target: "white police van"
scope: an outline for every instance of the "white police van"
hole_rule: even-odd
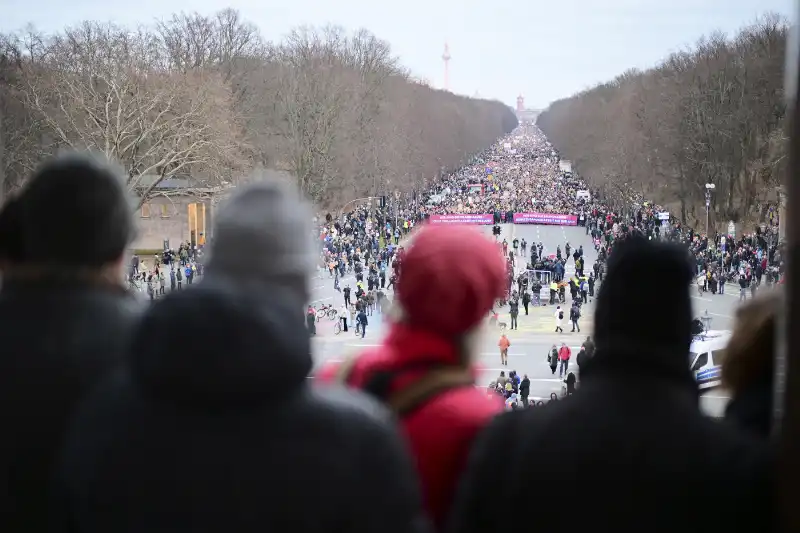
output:
[[[732,333],[726,330],[710,330],[696,336],[691,344],[689,357],[691,371],[697,382],[699,389],[709,389],[719,386],[721,382],[721,366],[728,343],[731,337]]]

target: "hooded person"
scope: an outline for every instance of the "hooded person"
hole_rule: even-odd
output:
[[[13,271],[23,263],[24,243],[22,237],[20,203],[14,196],[6,201],[5,205],[0,210],[0,275],[3,278],[9,278],[13,276]]]
[[[90,156],[69,153],[47,160],[31,177],[19,194],[7,202],[0,217],[0,267],[3,277],[0,295],[0,415],[5,429],[0,450],[0,531],[45,531],[47,514],[43,507],[50,497],[52,473],[70,417],[87,393],[119,362],[137,315],[136,302],[123,290],[123,258],[134,234],[133,206],[126,192],[122,170]]]
[[[313,216],[291,185],[278,182],[260,182],[238,188],[218,212],[205,277],[197,284],[155,302],[144,315],[120,373],[102,384],[75,419],[59,474],[56,529],[82,533],[117,531],[224,532],[258,532],[290,528],[293,532],[363,531],[415,532],[424,529],[424,514],[410,459],[387,410],[372,399],[344,390],[318,391],[309,387],[307,377],[312,367],[310,339],[303,324],[302,310],[309,297],[308,279],[315,265],[309,224]]]
[[[689,371],[688,353],[691,336],[691,306],[688,287],[692,277],[685,248],[632,236],[619,243],[610,258],[607,276],[598,296],[594,332],[595,352],[581,371],[581,388],[574,394],[540,409],[499,416],[477,440],[454,510],[449,532],[464,533],[491,531],[504,510],[530,505],[529,483],[531,479],[556,494],[568,494],[577,487],[591,496],[580,501],[581,512],[569,517],[570,527],[577,530],[650,531],[663,532],[688,531],[719,532],[769,530],[773,493],[769,479],[770,459],[766,444],[700,413],[698,390]],[[646,291],[633,291],[629,288],[646,286],[651,279],[659,280],[659,319],[641,310],[652,307],[651,295]],[[563,528],[564,516],[560,513],[544,513],[537,516],[537,530],[551,531]],[[503,483],[497,483],[497,472],[504,472]]]
[[[504,264],[496,245],[472,228],[464,226],[436,226],[428,225],[417,230],[406,251],[402,263],[402,280],[398,287],[388,334],[379,347],[367,351],[343,363],[324,367],[318,376],[325,381],[337,381],[366,391],[387,403],[400,418],[403,431],[410,443],[421,479],[425,506],[436,528],[443,527],[458,480],[474,437],[502,407],[502,403],[489,401],[474,385],[475,371],[472,361],[474,339],[488,312],[504,290]]]

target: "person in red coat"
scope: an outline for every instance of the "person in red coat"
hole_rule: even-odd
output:
[[[402,264],[402,282],[398,287],[388,334],[379,347],[368,350],[344,362],[323,367],[317,377],[323,382],[337,382],[361,389],[379,398],[397,413],[417,465],[427,512],[437,530],[443,529],[459,479],[475,436],[504,407],[498,398],[489,399],[475,385],[476,369],[472,360],[474,338],[495,301],[504,292],[505,264],[497,248],[476,229],[464,226],[428,226],[419,230],[405,252]]]

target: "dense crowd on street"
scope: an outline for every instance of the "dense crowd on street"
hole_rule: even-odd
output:
[[[199,257],[186,246],[157,261],[163,270],[196,267],[198,279],[144,306],[120,280],[150,270],[128,254],[136,230],[123,180],[112,167],[79,155],[65,154],[45,163],[0,211],[0,317],[2,417],[6,424],[1,457],[0,530],[12,532],[249,532],[290,529],[294,532],[495,532],[511,511],[530,508],[532,498],[551,506],[531,516],[531,530],[584,529],[726,532],[771,530],[775,495],[770,431],[772,354],[781,287],[761,293],[741,306],[722,376],[734,399],[723,422],[700,413],[697,388],[686,361],[693,328],[688,286],[710,263],[745,270],[757,259],[779,256],[752,237],[733,244],[704,238],[677,226],[663,239],[652,215],[657,209],[644,204],[628,213],[612,213],[597,200],[578,202],[552,182],[569,178],[550,171],[540,179],[519,163],[514,186],[542,197],[505,196],[505,185],[498,186],[499,201],[482,204],[504,213],[532,200],[539,210],[580,212],[605,254],[592,337],[585,342],[579,389],[545,405],[506,412],[501,399],[475,386],[478,339],[486,318],[509,293],[508,250],[470,226],[419,224],[426,216],[447,209],[440,204],[401,215],[402,207],[364,207],[313,225],[311,209],[288,183],[261,181],[237,188],[215,214],[213,238]],[[387,335],[364,351],[314,370],[307,309],[312,275],[328,277],[366,318],[391,285],[392,302]],[[558,503],[573,494],[582,512],[565,514]],[[504,382],[521,392],[526,383],[513,373]],[[657,303],[646,289],[656,278],[662,291]],[[699,259],[697,270],[686,261],[687,242]],[[490,182],[508,183],[498,169]]]
[[[413,194],[404,201],[389,204],[384,211],[377,210],[382,223],[371,226],[378,235],[378,226],[385,226],[385,242],[395,241],[416,224],[433,215],[458,214],[492,214],[495,222],[511,222],[515,213],[533,212],[577,216],[576,221],[592,238],[600,259],[595,264],[583,266],[586,291],[593,291],[605,268],[605,264],[616,243],[631,235],[643,235],[649,239],[661,239],[679,242],[688,248],[697,266],[695,279],[701,292],[724,293],[726,284],[733,284],[742,299],[752,297],[760,286],[780,282],[785,266],[777,236],[779,220],[774,206],[769,208],[766,220],[752,231],[743,232],[738,236],[715,231],[710,235],[684,225],[663,207],[649,201],[636,192],[627,192],[623,203],[615,202],[616,208],[562,162],[559,153],[534,125],[520,128],[473,159],[470,164],[444,177],[429,190]],[[583,256],[576,250],[568,251],[569,243],[565,243],[563,257],[560,249],[543,251],[541,244],[521,242],[503,251],[510,258],[509,289],[504,299],[508,303],[514,289],[512,279],[518,283],[518,297],[523,298],[522,278],[529,283],[530,301],[538,298],[541,283],[550,289],[550,305],[558,299],[563,303],[565,290],[580,293],[580,280],[564,280],[564,264]],[[527,270],[551,272],[550,278],[534,280],[523,274]],[[355,217],[364,225],[369,213],[362,209]],[[351,228],[356,226],[351,213]],[[377,247],[379,237],[372,240]]]

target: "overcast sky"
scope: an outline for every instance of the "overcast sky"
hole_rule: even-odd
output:
[[[177,11],[196,11],[207,15],[227,6],[237,9],[248,19],[259,26],[267,40],[278,40],[295,26],[335,24],[353,30],[363,27],[390,43],[394,52],[412,73],[440,88],[443,83],[443,49],[446,41],[450,47],[450,87],[454,92],[497,99],[514,106],[518,94],[524,95],[527,108],[542,108],[552,101],[610,79],[632,67],[644,68],[654,65],[671,52],[691,45],[701,36],[717,29],[731,34],[769,10],[789,16],[795,0],[555,0],[410,0],[386,2],[371,0],[293,0],[278,2],[271,0],[105,0],[0,0],[0,31],[19,29],[29,22],[49,32],[86,19],[109,20],[122,24],[148,23]]]

